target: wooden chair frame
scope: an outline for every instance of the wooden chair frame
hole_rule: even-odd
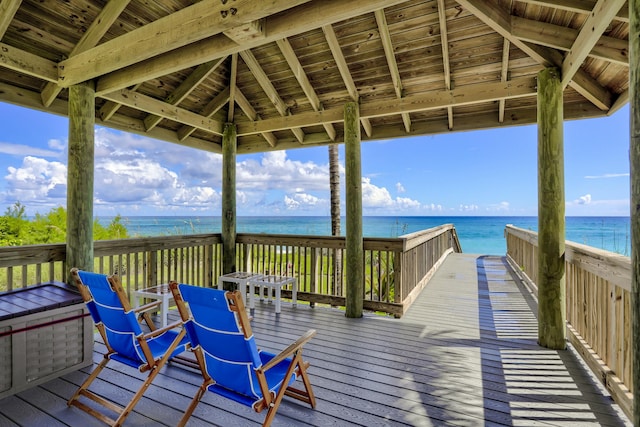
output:
[[[149,372],[148,376],[128,404],[125,407],[107,400],[87,389],[99,375],[110,360],[110,356],[116,352],[110,345],[104,324],[100,323],[96,326],[108,350],[101,361],[68,401],[68,405],[77,407],[109,425],[116,426],[121,426],[125,419],[133,409],[162,368],[168,361],[173,353],[186,335],[186,330],[182,328],[162,357],[156,360],[153,356],[147,341],[168,331],[183,325],[182,321],[175,322],[163,328],[156,328],[147,311],[157,308],[159,301],[136,308],[133,312],[145,320],[151,331],[136,337],[147,362],[139,368],[140,372]],[[107,278],[112,290],[116,293],[125,312],[131,311],[131,305],[118,276],[112,275]],[[79,270],[74,268],[70,271],[75,284],[78,288],[85,302],[91,302],[93,298],[88,288],[82,281],[78,274]],[[82,396],[114,412],[118,415],[115,419],[108,416],[79,401]]]
[[[316,401],[307,372],[310,363],[302,359],[302,347],[317,333],[312,328],[283,350],[267,363],[255,370],[263,397],[252,407],[259,413],[268,408],[263,427],[269,426],[273,420],[284,395],[291,397],[304,402],[315,408]],[[291,356],[291,362],[284,378],[290,378],[294,372],[303,381],[304,389],[283,385],[274,396],[269,390],[265,374],[270,369]],[[184,426],[210,385],[216,383],[206,371],[203,350],[199,346],[189,349],[194,353],[204,380],[197,392],[179,424],[180,427]],[[229,303],[230,310],[236,313],[239,324],[246,339],[253,335],[249,317],[246,311],[240,292],[236,290],[232,292],[228,291],[225,295]],[[177,282],[172,281],[169,285],[182,320],[186,322],[190,319],[191,314],[179,291]]]

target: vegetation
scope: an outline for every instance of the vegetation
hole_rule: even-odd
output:
[[[36,244],[62,243],[66,241],[67,211],[61,207],[53,208],[46,214],[42,215],[38,213],[31,219],[26,216],[26,207],[17,201],[12,207],[7,208],[3,216],[0,216],[0,246],[16,246]],[[127,238],[129,233],[121,220],[121,216],[117,215],[106,228],[95,219],[93,226],[94,240],[105,240]]]

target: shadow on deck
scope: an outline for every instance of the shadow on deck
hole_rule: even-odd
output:
[[[309,328],[317,328],[318,334],[305,348],[305,358],[311,362],[310,375],[318,401],[316,410],[285,399],[274,421],[273,426],[298,425],[430,426],[435,425],[607,425],[632,425],[587,370],[573,350],[551,351],[537,345],[537,321],[531,308],[535,302],[508,269],[503,258],[453,253],[447,260],[406,315],[400,320],[369,315],[362,319],[347,319],[340,310],[284,305],[282,313],[277,319],[271,304],[258,304],[252,324],[259,346],[268,351],[278,351]],[[88,374],[86,368],[0,401],[0,426],[68,425],[102,425],[80,411],[66,406],[66,400]],[[178,366],[168,366],[154,382],[124,425],[176,425],[201,381],[198,375]],[[208,392],[195,411],[188,426],[260,425],[263,415]],[[111,399],[127,402],[143,377],[135,371],[114,364],[92,388]],[[97,341],[94,361],[100,360],[104,346]]]

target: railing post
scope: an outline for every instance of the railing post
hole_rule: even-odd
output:
[[[315,247],[311,248],[310,273],[310,293],[317,293],[318,273],[318,262],[322,258],[318,256],[318,252],[322,249]],[[316,305],[314,302],[309,303],[312,307]]]
[[[146,279],[146,283],[145,287],[155,286],[157,283],[157,251],[153,250],[147,253],[147,257],[146,274],[147,272]]]

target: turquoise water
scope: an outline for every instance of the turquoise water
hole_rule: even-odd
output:
[[[395,237],[444,224],[450,223],[455,225],[464,253],[502,255],[506,253],[506,244],[504,236],[505,224],[511,224],[524,229],[537,231],[537,217],[443,217],[439,216],[423,217],[404,217],[388,216],[384,217],[364,217],[363,226],[364,237]],[[630,256],[630,219],[626,217],[566,217],[566,236],[568,240]],[[123,222],[132,236],[144,236],[177,235],[203,233],[219,233],[221,229],[221,217],[177,216],[173,217],[161,216],[154,217],[142,216],[123,217]],[[330,235],[330,217],[300,217],[266,216],[264,217],[239,217],[237,223],[237,232],[303,235]],[[106,225],[113,218],[109,217],[100,217],[100,222]],[[341,230],[343,235],[346,229],[343,220]]]

